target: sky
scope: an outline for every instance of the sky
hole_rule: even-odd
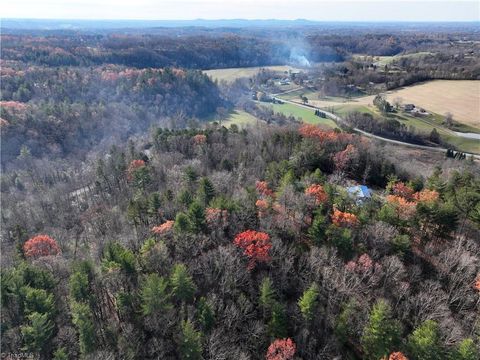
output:
[[[124,19],[155,20],[222,19],[303,19],[325,21],[480,21],[480,1],[452,0],[448,1],[428,0],[418,1],[406,0],[288,0],[1,0],[2,18],[71,19]]]

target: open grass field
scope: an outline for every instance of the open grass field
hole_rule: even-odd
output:
[[[227,127],[227,128],[234,124],[240,127],[241,128],[247,126],[257,124],[255,123],[263,121],[246,112],[241,110],[235,109],[236,110],[232,111],[226,119],[221,121],[221,125]]]
[[[403,58],[418,58],[426,56],[433,54],[429,52],[420,52],[416,53],[408,54],[403,54],[392,56],[381,56],[379,60],[375,62],[377,65],[382,66],[389,65],[393,62],[397,60],[399,60]]]
[[[339,104],[341,105],[327,106],[321,108],[325,110],[332,112],[341,117],[345,117],[347,115],[352,112],[369,113],[369,114],[374,115],[376,114],[374,109],[370,106],[363,105],[359,104]]]
[[[208,121],[211,122],[218,122],[222,126],[229,127],[232,125],[236,125],[241,128],[248,126],[257,124],[259,122],[263,122],[263,121],[244,111],[239,109],[235,109],[229,113],[224,119],[220,120],[213,118]]]
[[[316,94],[318,94],[315,90],[307,89],[299,89],[301,90],[291,91],[287,93],[278,95],[279,98],[287,100],[299,100],[301,95],[302,96],[306,96],[309,100],[311,97],[319,96]]]
[[[273,104],[263,105],[272,108],[274,112],[282,113],[288,116],[293,116],[296,118],[301,118],[303,122],[318,125],[322,125],[331,128],[335,128],[337,127],[336,123],[332,120],[325,118],[321,118],[315,115],[313,109],[309,109],[294,105],[295,104],[284,103],[286,104]]]
[[[428,112],[436,114],[442,118],[448,112],[452,113],[454,120],[468,126],[463,128],[460,127],[454,130],[472,132],[472,126],[480,130],[480,80],[435,80],[420,84],[402,88],[394,91],[390,91],[385,94],[388,100],[391,101],[396,98],[401,98],[404,103],[412,103],[419,107],[425,108]],[[309,92],[309,103],[319,107],[326,108],[331,106],[348,105],[359,105],[366,106],[371,105],[375,96],[367,96],[349,99],[333,98],[334,99],[327,98],[318,100],[315,93]]]
[[[480,80],[436,80],[421,84],[407,87],[387,93],[387,99],[391,100],[397,97],[403,98],[403,103],[413,103],[417,106],[423,107],[428,111],[443,115],[448,112],[452,113],[454,120],[480,128]]]
[[[208,70],[203,71],[214,80],[218,80],[219,81],[224,80],[228,82],[232,82],[239,78],[255,76],[254,75],[261,71],[261,69],[267,69],[273,71],[284,72],[290,70],[298,70],[292,66],[284,65],[279,65],[277,66],[251,67],[239,68],[214,69]]]
[[[355,59],[362,60],[368,59],[366,58],[371,58],[376,65],[379,66],[383,66],[388,65],[397,60],[399,60],[403,58],[418,58],[434,54],[430,52],[418,52],[416,53],[404,54],[400,54],[392,56],[373,56],[369,55],[357,54],[353,55],[354,60]]]

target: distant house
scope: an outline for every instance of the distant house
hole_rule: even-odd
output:
[[[415,116],[426,116],[430,114],[424,110],[426,109],[416,107],[416,108],[411,111],[411,113]]]
[[[288,85],[290,84],[290,80],[288,79],[283,79],[281,80],[280,81],[280,85]]]
[[[404,106],[404,110],[407,111],[413,111],[415,109],[415,105],[413,104],[405,104]]]
[[[364,185],[360,185],[358,186],[354,186],[347,188],[347,192],[348,192],[350,196],[354,197],[357,201],[358,202],[362,202],[366,200],[371,198],[372,194],[371,190],[366,186]]]

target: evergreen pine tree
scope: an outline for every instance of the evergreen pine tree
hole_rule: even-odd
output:
[[[312,320],[314,316],[314,312],[318,301],[319,294],[318,285],[314,282],[303,294],[301,298],[299,299],[298,303],[301,312],[304,317],[304,319],[308,321]]]
[[[142,313],[145,315],[150,315],[154,313],[162,313],[171,308],[171,304],[169,302],[170,296],[167,291],[168,283],[165,279],[157,274],[149,274],[145,279],[142,284],[140,294],[141,292],[141,303]]]
[[[380,359],[388,355],[393,351],[397,349],[400,342],[401,330],[399,324],[391,316],[391,310],[389,305],[383,300],[379,300],[373,307],[369,315],[368,321],[363,331],[361,342],[367,359]]]
[[[92,312],[90,308],[87,304],[82,303],[78,303],[72,302],[71,309],[72,311],[73,323],[76,327],[79,334],[80,351],[84,356],[94,351],[96,342],[95,331],[93,320],[93,316]]]
[[[408,338],[408,345],[409,353],[415,360],[439,360],[444,358],[444,351],[441,345],[438,324],[432,320],[427,320],[414,330],[412,334]]]
[[[197,313],[198,319],[200,323],[203,330],[207,332],[211,330],[215,322],[215,319],[213,311],[208,303],[204,297],[201,297],[198,304]]]
[[[286,314],[285,307],[280,303],[275,301],[272,306],[271,311],[271,317],[269,322],[267,326],[269,334],[273,338],[285,338],[288,334],[287,330],[288,324],[288,320]]]
[[[205,177],[200,180],[198,189],[197,193],[197,197],[200,202],[203,206],[207,206],[210,202],[215,196],[215,189],[213,185],[210,180],[206,177]]]
[[[270,278],[271,277],[265,277],[262,281],[260,287],[260,296],[259,301],[260,305],[265,309],[263,310],[269,311],[272,309],[271,308],[275,301],[275,291],[274,291],[272,282]]]
[[[179,346],[178,346],[180,358],[183,360],[196,360],[202,358],[202,336],[201,332],[195,330],[194,326],[191,322],[187,320],[182,323],[181,328],[181,336]]]
[[[45,348],[48,344],[53,334],[54,326],[53,322],[51,321],[48,313],[40,314],[42,313],[34,312],[27,316],[28,324],[21,326],[21,332],[24,339],[24,343],[25,345],[24,350],[31,352],[37,353],[41,353]]]
[[[186,302],[192,302],[193,298],[196,291],[196,287],[191,276],[188,273],[186,266],[183,264],[176,264],[173,269],[170,279],[171,287],[172,285],[173,294],[179,301]]]

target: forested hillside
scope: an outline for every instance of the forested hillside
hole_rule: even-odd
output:
[[[381,122],[393,113],[393,107],[379,92],[428,79],[475,79],[480,76],[478,31],[475,25],[398,29],[398,25],[374,27],[338,25],[310,26],[300,20],[298,27],[114,29],[58,30],[2,29],[0,121],[1,139],[1,358],[76,359],[106,360],[119,359],[312,360],[479,360],[480,348],[480,172],[477,159],[460,152],[401,146],[354,133],[355,127],[394,139],[432,146],[433,142],[396,120]],[[365,93],[376,95],[371,113],[344,112],[312,106],[313,100],[354,98]],[[282,65],[273,69],[253,68],[250,77],[233,75],[228,80],[214,81],[201,69]],[[435,129],[436,145],[443,146]]]
[[[341,50],[328,46],[319,46],[315,44],[304,43],[302,39],[277,38],[274,34],[264,37],[255,37],[248,33],[239,34],[227,31],[216,34],[194,34],[188,33],[183,36],[178,36],[176,30],[163,35],[125,34],[98,34],[55,33],[44,36],[33,36],[25,34],[2,35],[2,59],[15,60],[49,66],[71,66],[109,64],[115,64],[141,68],[174,66],[198,69],[261,66],[284,63],[290,60],[292,49],[297,49],[313,61],[338,61],[343,59]]]
[[[110,65],[94,67],[44,67],[23,65],[16,62],[6,62],[2,69],[2,100],[1,104],[2,132],[1,148],[3,165],[18,157],[22,148],[36,157],[49,156],[66,156],[72,153],[84,153],[102,141],[124,141],[132,134],[147,131],[152,124],[162,124],[177,127],[185,127],[189,119],[210,117],[214,115],[217,107],[228,106],[221,98],[217,87],[207,76],[198,71],[172,68],[152,69],[137,69]]]
[[[2,351],[14,352],[18,349],[41,354],[43,358],[132,359],[332,359],[336,357],[372,359],[478,359],[480,289],[479,266],[480,183],[474,164],[462,163],[463,171],[451,171],[448,177],[439,170],[428,178],[407,179],[370,142],[351,134],[322,130],[316,126],[282,127],[271,126],[241,131],[213,126],[205,130],[154,130],[149,140],[115,147],[78,175],[90,186],[72,192],[77,174],[54,173],[34,160],[2,186],[3,267],[2,276]],[[345,188],[356,179],[375,189],[372,198],[360,203]]]

